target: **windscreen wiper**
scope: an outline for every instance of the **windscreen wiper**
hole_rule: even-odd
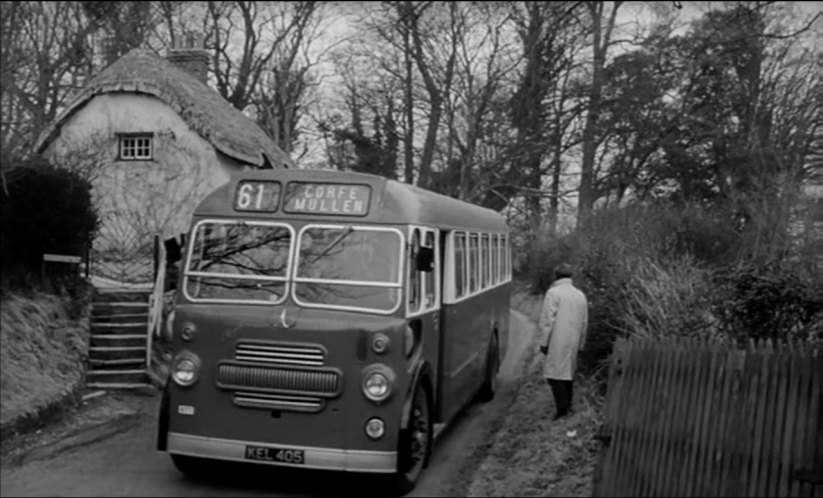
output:
[[[338,236],[326,247],[317,255],[308,262],[308,264],[312,264],[327,254],[330,250],[336,246],[352,232],[355,231],[351,225],[344,226],[344,228],[342,233]]]

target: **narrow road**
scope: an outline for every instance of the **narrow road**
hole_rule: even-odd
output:
[[[149,496],[212,497],[229,495],[242,497],[269,496],[328,496],[380,494],[380,483],[367,475],[287,469],[229,464],[220,467],[221,475],[207,481],[191,481],[176,471],[167,454],[155,450],[156,413],[159,396],[133,396],[136,410],[130,415],[71,434],[50,434],[48,428],[31,438],[37,438],[37,444],[16,462],[6,462],[0,470],[0,496]],[[516,386],[521,371],[522,359],[533,338],[534,328],[525,316],[513,310],[508,355],[501,366],[498,395],[491,403],[471,405],[438,440],[431,463],[417,487],[409,496],[450,496],[462,492],[480,458],[488,429],[495,419],[506,414],[508,396]]]

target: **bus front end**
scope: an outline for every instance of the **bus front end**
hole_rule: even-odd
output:
[[[195,472],[202,459],[250,462],[281,466],[377,473],[397,473],[401,426],[419,358],[400,309],[404,236],[398,228],[361,225],[206,218],[194,222],[174,312],[171,342],[173,361],[160,412],[157,449],[170,453],[177,467],[185,473]]]

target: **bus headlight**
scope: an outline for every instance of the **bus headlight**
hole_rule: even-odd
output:
[[[189,351],[183,351],[174,358],[171,371],[172,378],[176,384],[183,387],[187,387],[196,383],[199,377],[201,362],[197,355]]]
[[[392,392],[392,386],[394,379],[394,374],[392,370],[384,365],[376,365],[367,369],[364,373],[362,384],[362,390],[365,396],[370,400],[377,403],[384,401],[389,398]]]
[[[372,336],[371,346],[373,351],[378,354],[385,354],[388,350],[390,345],[390,341],[388,336],[382,333],[377,333]]]
[[[368,437],[373,440],[376,440],[382,437],[385,433],[385,425],[382,419],[375,417],[371,418],[367,421],[364,429]]]

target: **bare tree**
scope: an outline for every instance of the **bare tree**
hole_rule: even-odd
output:
[[[338,118],[329,117],[321,123],[322,129],[331,139],[333,153],[329,160],[338,168],[366,172],[396,179],[399,172],[398,154],[402,125],[397,123],[397,108],[402,106],[402,78],[399,61],[401,55],[391,47],[386,50],[374,50],[370,39],[361,37],[341,47],[334,57],[336,72],[342,81],[336,85],[346,117],[337,111]]]
[[[208,1],[206,15],[203,21],[206,34],[206,47],[212,50],[212,68],[218,92],[237,109],[246,110],[253,102],[254,96],[266,71],[295,57],[300,49],[305,30],[315,13],[317,2],[310,1],[292,2],[259,2],[238,0],[231,2]],[[278,56],[284,57],[285,61],[278,61]]]
[[[94,21],[100,26],[101,36],[100,41],[103,65],[109,65],[131,50],[143,45],[159,20],[157,13],[156,6],[150,2],[112,1],[86,1],[79,2],[84,12],[88,18]]]
[[[413,152],[414,130],[413,67],[411,41],[411,31],[406,27],[409,21],[406,16],[412,14],[406,12],[410,7],[410,3],[406,2],[397,8],[402,9],[398,27],[402,27],[404,63],[404,93],[405,115],[404,167],[404,176],[406,183],[412,184],[414,179],[414,156]]]
[[[598,121],[601,110],[601,95],[604,84],[603,73],[606,63],[607,54],[612,42],[612,35],[615,25],[617,13],[623,2],[619,1],[612,2],[611,8],[607,15],[606,1],[587,1],[585,5],[591,23],[592,45],[592,67],[591,78],[588,88],[588,96],[585,125],[583,133],[582,154],[578,203],[578,222],[579,226],[585,226],[591,214],[596,195],[594,190],[595,172],[595,156],[598,146],[597,135]]]
[[[426,136],[418,169],[418,184],[424,187],[428,187],[443,108],[444,92],[452,83],[458,48],[457,23],[457,2],[448,3],[448,16],[432,15],[434,19],[446,17],[448,24],[448,33],[446,44],[447,50],[438,57],[442,43],[436,36],[435,30],[425,32],[420,19],[432,4],[428,1],[414,6],[412,2],[406,1],[403,8],[398,11],[404,20],[404,28],[410,32],[412,42],[411,52],[417,68],[424,82],[428,97],[429,104]],[[445,57],[441,70],[439,83],[435,78],[434,72],[438,61]]]
[[[79,90],[101,69],[129,50],[143,44],[156,21],[152,4],[140,2],[119,2],[74,1],[70,2],[3,2],[0,6],[2,21],[1,57],[0,108],[3,118],[0,128],[0,145],[5,158],[25,156],[32,152],[30,148],[40,131],[57,116],[73,93]]]
[[[520,185],[526,201],[526,215],[530,233],[535,234],[543,218],[541,199],[546,195],[543,186],[544,175],[550,172],[552,180],[549,193],[550,203],[549,225],[553,232],[556,226],[561,194],[561,176],[564,158],[569,149],[576,144],[576,139],[569,131],[576,123],[580,108],[570,103],[574,95],[571,86],[577,82],[574,76],[582,38],[579,26],[575,22],[575,15],[581,7],[581,2],[517,2],[512,4],[513,15],[522,49],[522,68],[510,104],[511,122],[517,133],[509,154],[513,170],[509,181]]]
[[[496,164],[484,164],[478,153],[478,147],[487,144],[490,128],[501,124],[490,122],[495,102],[502,102],[505,85],[509,83],[508,76],[518,61],[513,52],[513,45],[507,38],[510,20],[506,12],[492,4],[469,6],[461,4],[454,10],[455,19],[453,35],[457,43],[454,83],[446,100],[449,128],[449,151],[453,141],[459,152],[459,158],[452,161],[450,153],[446,162],[446,168],[457,167],[457,172],[446,172],[449,177],[458,179],[455,193],[458,198],[477,201],[485,197],[489,182]]]
[[[329,51],[336,44],[330,44],[329,48],[312,52],[313,43],[320,37],[327,26],[323,21],[325,17],[322,6],[315,2],[308,2],[303,10],[299,10],[289,19],[281,18],[279,24],[282,31],[288,34],[281,38],[269,65],[264,70],[263,82],[253,94],[253,98],[258,122],[277,142],[280,147],[289,154],[293,153],[298,134],[298,126],[307,99],[312,89],[318,86],[319,80],[313,73],[313,69],[326,58]]]
[[[0,12],[2,16],[2,79],[0,85],[0,110],[3,116],[0,137],[4,157],[27,156],[38,132],[54,119],[69,95],[86,81],[93,52],[91,36],[99,27],[97,20],[88,18],[78,2],[3,2]]]

